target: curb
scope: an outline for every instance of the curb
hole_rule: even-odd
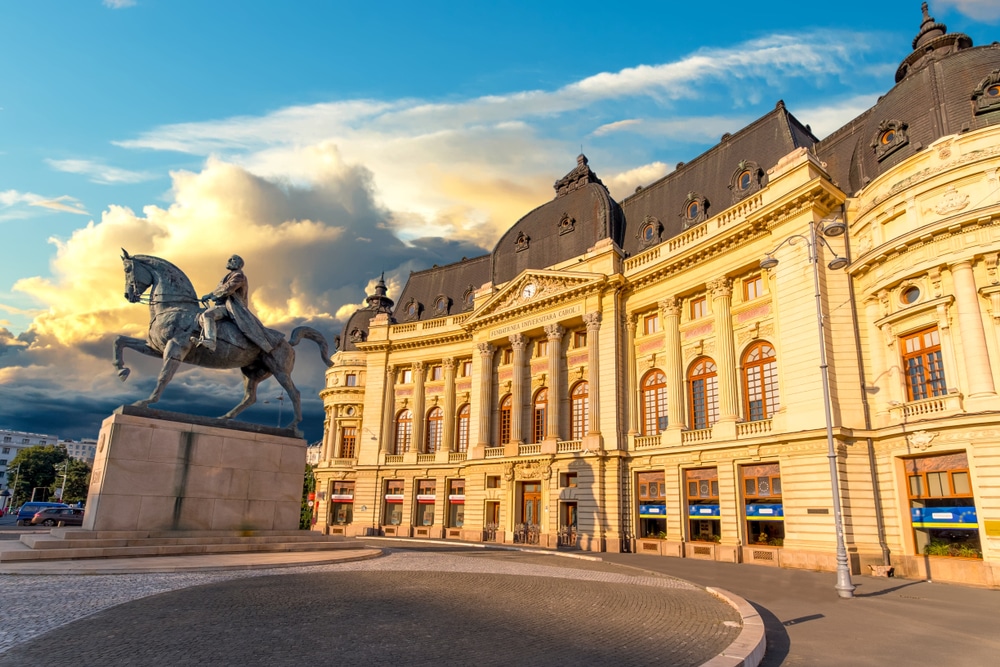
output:
[[[742,623],[742,629],[738,637],[721,653],[715,658],[705,663],[702,667],[757,667],[763,659],[766,648],[765,626],[762,619],[756,610],[744,599],[728,591],[717,588],[709,587],[705,589],[711,594],[730,605],[741,615]]]

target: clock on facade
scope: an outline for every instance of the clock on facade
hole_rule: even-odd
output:
[[[536,291],[536,285],[533,283],[529,283],[523,288],[522,293],[522,298],[529,299],[535,295]]]

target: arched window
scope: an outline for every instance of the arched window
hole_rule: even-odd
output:
[[[401,455],[409,451],[412,434],[412,413],[408,408],[397,413],[396,424],[395,449],[394,454]]]
[[[748,421],[768,420],[780,408],[777,375],[776,353],[772,345],[763,341],[758,341],[749,348],[743,358],[744,378],[745,416]]]
[[[441,447],[443,418],[443,412],[441,408],[435,407],[428,413],[427,420],[425,451],[430,454],[438,451]]]
[[[642,409],[643,413],[642,430],[643,435],[655,435],[667,428],[667,397],[666,376],[660,371],[654,369],[647,374],[642,382]]]
[[[708,428],[718,420],[718,387],[717,368],[715,362],[707,357],[701,357],[692,364],[688,377],[689,391],[689,400],[691,420],[690,424],[693,429],[703,429]]]
[[[511,439],[512,400],[511,396],[507,395],[501,402],[500,407],[499,436],[499,445],[503,445],[509,443]]]
[[[532,432],[533,438],[532,442],[536,443],[540,443],[544,440],[546,433],[547,388],[541,388],[536,392],[533,404],[532,415]]]
[[[587,381],[582,381],[573,386],[571,393],[571,440],[580,440],[586,435],[589,430],[589,389]]]
[[[456,443],[458,452],[466,452],[468,449],[470,426],[470,418],[471,412],[469,404],[465,404],[459,409],[458,413]]]

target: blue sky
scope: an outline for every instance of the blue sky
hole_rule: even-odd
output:
[[[157,367],[152,360],[128,360],[135,370],[126,385],[119,384],[110,366],[110,342],[115,334],[143,335],[146,309],[124,302],[119,248],[166,257],[188,272],[200,293],[213,287],[233,251],[246,257],[254,309],[268,325],[283,330],[308,322],[333,336],[382,270],[396,296],[409,271],[484,253],[518,217],[552,197],[551,183],[571,169],[581,149],[617,199],[661,176],[771,109],[779,98],[820,137],[850,120],[886,91],[922,20],[918,1],[846,2],[812,14],[800,2],[773,2],[755,13],[744,3],[503,3],[379,3],[150,0],[57,0],[0,3],[0,333],[0,425],[70,437],[91,437],[109,409],[147,394]],[[239,398],[237,374],[189,369],[168,388],[162,407],[212,414],[223,412]],[[931,2],[931,15],[981,45],[1000,39],[1000,3],[990,0]],[[301,360],[295,376],[306,395],[309,439],[319,438],[321,368]],[[249,414],[251,420],[277,419],[274,402]]]

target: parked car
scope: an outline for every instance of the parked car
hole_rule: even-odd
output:
[[[35,514],[31,520],[31,525],[35,525],[54,526],[61,522],[64,525],[70,526],[74,525],[79,526],[83,524],[84,513],[83,509],[68,507],[53,507],[40,510]]]
[[[30,525],[35,514],[41,510],[49,508],[65,508],[69,506],[64,503],[31,501],[23,504],[19,509],[17,513],[16,526],[23,526]]]

